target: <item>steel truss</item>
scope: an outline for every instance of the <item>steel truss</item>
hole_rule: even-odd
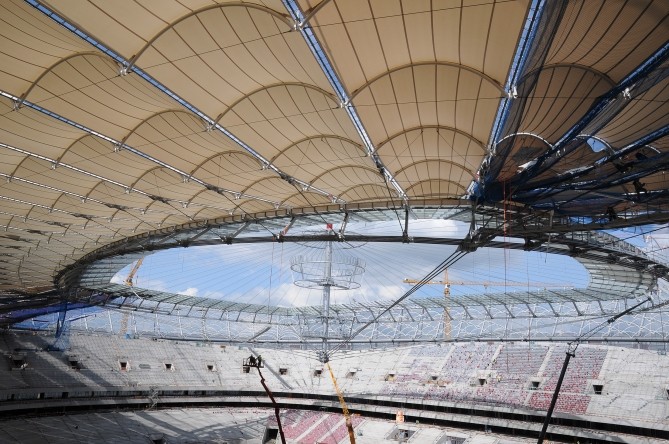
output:
[[[355,337],[350,335],[376,315],[381,305],[347,318],[336,314],[330,320],[329,342],[342,345],[337,349],[366,348],[417,343],[436,343],[456,341],[568,341],[580,336],[614,315],[639,302],[638,299],[569,303],[476,306],[467,308],[451,308],[448,312],[436,306],[423,305],[408,301],[399,305]],[[269,346],[293,347],[316,350],[322,345],[323,329],[322,319],[307,315],[289,316],[267,313],[226,312],[204,307],[169,306],[137,298],[115,298],[106,302],[106,308],[89,308],[82,310],[89,315],[82,316],[80,312],[72,313],[71,331],[93,334],[118,334],[124,313],[129,311],[130,336],[168,338],[178,340],[189,340]],[[664,330],[664,317],[669,315],[669,292],[663,290],[652,293],[650,304],[610,325],[591,341],[611,343],[667,343],[669,338],[669,331]],[[450,318],[452,332],[450,340],[443,337],[445,317]],[[33,320],[23,325],[42,330],[46,324],[44,319]],[[273,323],[266,322],[274,315]]]
[[[129,238],[101,248],[62,272],[57,281],[72,299],[81,302],[89,298],[102,298],[105,310],[74,322],[71,330],[82,329],[91,332],[118,333],[123,312],[129,311],[132,335],[237,343],[290,344],[305,348],[318,347],[324,338],[322,308],[311,306],[285,308],[201,298],[111,284],[111,277],[125,266],[152,252],[177,247],[239,243],[328,241],[340,241],[426,243],[461,246],[469,240],[473,249],[483,246],[568,255],[582,263],[591,275],[588,288],[476,294],[454,297],[447,301],[442,298],[408,298],[387,311],[389,303],[350,304],[331,306],[328,341],[356,347],[392,343],[443,341],[444,324],[450,322],[453,340],[525,340],[576,337],[593,323],[599,323],[652,292],[654,308],[621,320],[602,333],[603,338],[665,341],[662,321],[665,291],[656,291],[656,280],[669,275],[668,266],[647,256],[642,250],[608,234],[583,230],[591,222],[557,217],[549,213],[531,213],[522,208],[473,207],[467,202],[449,200],[422,207],[402,208],[334,207],[241,217],[197,223]],[[395,220],[404,212],[405,225],[397,235],[377,236],[355,236],[342,231],[327,236],[287,235],[286,226],[299,233],[298,229],[322,225],[324,213],[333,222],[345,227],[347,223]],[[418,219],[448,219],[470,222],[468,239],[411,237],[411,221]],[[370,326],[354,335],[363,326],[372,321]],[[505,241],[493,240],[503,234]]]

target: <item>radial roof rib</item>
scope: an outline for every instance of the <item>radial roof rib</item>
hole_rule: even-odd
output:
[[[367,152],[379,173],[384,179],[389,189],[393,188],[398,197],[406,202],[407,198],[405,191],[397,182],[393,174],[385,165],[383,161],[376,152],[376,147],[359,115],[355,105],[351,101],[351,90],[342,82],[341,75],[332,61],[333,54],[328,54],[327,42],[325,42],[326,47],[322,47],[322,39],[316,34],[310,20],[314,19],[316,13],[321,11],[323,7],[328,5],[329,1],[324,1],[314,7],[307,10],[299,2],[294,0],[285,0],[284,4],[298,25],[296,25],[331,84],[363,142]]]
[[[550,26],[539,26],[539,36],[534,40],[535,52],[546,53],[546,44],[551,43],[545,59],[531,57],[525,65],[526,74],[521,75],[517,86],[519,99],[514,107],[518,109],[507,122],[507,128],[498,140],[507,135],[517,132],[518,119],[523,117],[521,110],[526,97],[542,98],[540,94],[533,94],[532,89],[538,77],[547,69],[551,71],[552,77],[551,82],[560,87],[563,94],[570,92],[559,82],[575,72],[555,72],[556,66],[562,69],[589,70],[593,75],[598,72],[602,79],[609,79],[614,83],[620,82],[629,72],[629,66],[637,66],[656,49],[664,43],[667,11],[662,9],[667,6],[651,2],[616,3],[601,1],[584,3],[572,2],[565,5],[566,10],[562,14],[559,2],[547,2],[542,21],[551,16],[551,22],[558,28],[552,32]],[[504,161],[504,157],[498,154],[498,160],[494,164]],[[551,112],[550,107],[544,107],[543,112]],[[632,26],[639,31],[630,32]],[[601,23],[593,27],[592,23]],[[530,116],[530,111],[524,114]]]
[[[538,64],[526,64],[526,73],[519,77],[517,88],[519,99],[512,104],[494,153],[484,165],[484,193],[490,200],[501,199],[502,189],[506,185],[510,196],[517,187],[529,189],[532,179],[570,170],[579,160],[588,161],[587,157],[572,156],[571,162],[562,161],[575,150],[582,150],[585,135],[599,137],[601,145],[616,151],[644,134],[650,134],[666,123],[666,63],[669,58],[669,44],[666,39],[669,22],[669,5],[652,2],[621,3],[594,1],[586,3],[569,3],[559,15],[552,8],[543,16],[560,16],[552,40],[535,38],[535,52],[546,53],[545,59]],[[513,142],[513,134],[532,133],[552,144],[547,148],[529,148]],[[601,151],[600,146],[592,146],[592,151]],[[593,27],[591,23],[602,23]],[[630,71],[630,66],[638,66]]]
[[[267,2],[260,4],[237,2],[223,2],[219,4],[194,4],[191,10],[179,5],[144,7],[135,12],[145,19],[148,27],[139,26],[144,21],[127,17],[128,11],[113,4],[96,5],[93,11],[88,6],[79,8],[68,2],[53,1],[49,6],[59,14],[72,20],[88,34],[92,30],[106,30],[95,34],[92,44],[102,51],[113,48],[110,56],[123,65],[120,73],[136,74],[159,94],[165,93],[205,121],[209,128],[221,131],[262,162],[270,173],[304,186],[310,184],[306,180],[292,177],[276,168],[260,153],[265,151],[264,145],[254,146],[259,140],[254,139],[248,144],[243,138],[261,132],[274,125],[275,121],[243,122],[239,130],[251,128],[251,132],[238,137],[216,122],[228,116],[231,107],[242,108],[239,102],[253,93],[268,89],[271,85],[304,85],[310,89],[325,91],[329,89],[327,81],[305,43],[294,30],[293,21],[286,14],[281,2]],[[311,98],[298,93],[282,104],[284,113],[291,111],[291,102],[299,103],[298,96],[304,99],[301,116],[289,114],[283,122],[276,122],[279,131],[292,138],[293,124],[298,120],[307,121],[310,117],[315,104]],[[331,192],[311,187],[311,191],[321,194],[323,200],[330,199]],[[108,33],[110,29],[133,35],[119,39],[118,35]],[[323,119],[330,127],[338,118],[330,115]],[[236,123],[239,116],[230,116]],[[111,17],[123,17],[119,21]],[[206,85],[217,85],[213,89]],[[268,141],[260,137],[263,143]]]
[[[454,144],[453,132],[472,140],[487,141],[503,89],[503,85],[518,37],[527,2],[502,3],[484,2],[475,6],[440,9],[438,5],[432,10],[427,2],[404,3],[393,1],[371,3],[348,1],[327,2],[301,1],[300,6],[309,20],[307,24],[324,47],[345,90],[350,92],[350,102],[354,105],[379,157],[405,191],[411,187],[415,196],[439,196],[460,194],[471,183],[472,175],[440,171],[441,177],[434,176],[447,162],[461,166],[455,171],[475,171],[483,157],[479,145],[467,142]],[[444,128],[444,136],[434,148],[435,128]],[[502,39],[495,31],[501,27],[506,30]],[[388,147],[383,146],[398,136]],[[443,135],[437,129],[437,138]]]

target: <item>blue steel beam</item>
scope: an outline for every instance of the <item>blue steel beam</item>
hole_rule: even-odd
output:
[[[509,72],[504,88],[507,93],[506,97],[502,98],[497,113],[489,140],[491,146],[496,145],[500,137],[502,129],[506,123],[510,109],[511,101],[514,97],[514,89],[518,80],[525,71],[525,66],[539,29],[539,25],[545,6],[545,0],[532,0],[513,60]]]
[[[595,104],[586,112],[584,116],[565,133],[553,146],[536,159],[535,163],[524,170],[511,186],[521,186],[529,180],[544,171],[566,154],[564,149],[568,144],[582,133],[584,129],[598,118],[605,114],[606,116],[603,122],[599,122],[600,127],[613,118],[629,101],[624,98],[634,86],[645,79],[669,59],[669,40],[620,82],[597,100]],[[663,79],[669,72],[660,73],[655,82]]]
[[[384,164],[376,152],[376,149],[371,140],[359,117],[355,108],[350,102],[349,96],[318,40],[312,30],[305,21],[305,17],[299,6],[295,0],[283,0],[284,5],[292,17],[295,21],[295,27],[302,35],[313,54],[341,102],[341,106],[345,109],[365,146],[367,153],[373,161],[377,169],[387,182],[391,184],[403,201],[407,202],[408,198],[405,192]]]
[[[505,87],[507,94],[500,103],[489,141],[491,151],[483,162],[479,172],[480,180],[483,187],[479,194],[471,197],[479,198],[484,191],[485,185],[496,180],[509,152],[499,151],[498,147],[500,140],[516,132],[517,121],[515,117],[520,116],[530,93],[536,83],[536,76],[527,76],[543,64],[556,30],[559,25],[567,3],[563,0],[557,1],[533,0],[530,6],[509,73]]]
[[[646,146],[663,137],[669,136],[669,125],[666,125],[615,151],[610,155],[596,161],[591,165],[581,169],[570,171],[558,176],[527,184],[527,189],[514,194],[514,198],[522,198],[531,195],[539,196],[546,191],[548,187],[556,186],[586,175],[594,170],[624,157]],[[555,190],[561,190],[567,188],[558,188]]]

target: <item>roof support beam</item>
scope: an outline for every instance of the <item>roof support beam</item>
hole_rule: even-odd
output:
[[[514,133],[515,129],[508,131],[514,126],[514,122],[509,120],[517,109],[521,109],[524,105],[524,99],[517,100],[517,83],[528,71],[533,69],[534,65],[541,66],[547,54],[547,50],[555,34],[555,30],[559,24],[563,9],[566,2],[546,2],[546,0],[532,0],[525,23],[504,88],[507,94],[500,102],[489,140],[492,150],[480,171],[481,180],[485,183],[495,180],[506,157],[506,153],[497,153],[495,149],[499,139],[507,133]]]
[[[541,190],[546,187],[572,180],[587,174],[598,168],[622,158],[646,146],[659,139],[669,135],[669,125],[665,125],[618,150],[612,152],[610,155],[596,161],[591,165],[587,167],[565,173],[554,178],[545,179],[541,181],[531,183],[532,190],[526,192],[532,194],[543,193]]]
[[[635,94],[638,95],[651,86],[657,83],[667,76],[669,72],[664,72],[652,79],[650,86],[640,84],[648,78],[651,73],[660,68],[669,58],[669,40],[656,51],[613,88],[599,98],[583,117],[575,124],[549,149],[536,159],[535,163],[524,170],[512,186],[513,187],[524,184],[530,179],[547,170],[571,150],[566,149],[571,142],[580,135],[592,124],[596,124],[596,128],[591,128],[586,132],[595,134],[597,130],[613,119],[626,106],[631,102],[631,91],[635,89]]]
[[[335,91],[341,103],[341,105],[346,111],[363,142],[368,154],[372,159],[379,172],[384,178],[384,180],[394,188],[400,198],[406,202],[408,198],[405,192],[388,169],[387,169],[378,155],[374,146],[356,111],[355,107],[350,103],[350,98],[321,45],[310,27],[303,25],[307,24],[304,14],[295,0],[283,0],[284,5],[295,21],[297,29],[299,30]],[[309,20],[313,14],[308,16]]]
[[[43,5],[37,0],[26,0],[30,4],[44,14],[105,54],[124,67],[121,73],[126,75],[131,70],[144,80],[175,101],[204,121],[209,130],[218,130],[231,140],[260,161],[267,169],[272,171],[291,184],[296,184],[309,188],[312,192],[326,196],[330,198],[333,194],[321,189],[311,186],[307,182],[290,176],[273,165],[259,153],[228,130],[220,125],[216,121],[182,98],[145,72],[134,65],[138,56],[129,61],[93,38],[84,30],[80,29],[47,7]],[[195,13],[210,9],[236,6],[262,10],[278,18],[294,29],[294,25],[288,17],[266,7],[243,2],[234,2],[229,4],[208,6]],[[180,174],[185,178],[189,177],[188,173],[182,172],[172,166],[159,161],[139,151],[110,138],[94,132],[92,133],[114,142],[120,148],[125,148],[136,154],[140,155]],[[33,104],[32,107],[53,116],[57,115]],[[20,98],[12,98],[15,104],[20,103]],[[203,181],[190,178],[203,186]],[[342,199],[336,198],[336,202],[345,203]],[[60,120],[69,123],[73,123],[61,117]],[[162,33],[171,28],[174,24],[164,29]],[[275,202],[275,206],[280,206],[280,202]],[[21,104],[26,104],[25,99]]]

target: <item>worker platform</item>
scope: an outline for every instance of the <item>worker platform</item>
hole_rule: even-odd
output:
[[[248,357],[243,359],[242,366],[244,373],[248,373],[251,367],[258,368],[264,368],[264,361],[261,356],[256,357],[252,355]]]

